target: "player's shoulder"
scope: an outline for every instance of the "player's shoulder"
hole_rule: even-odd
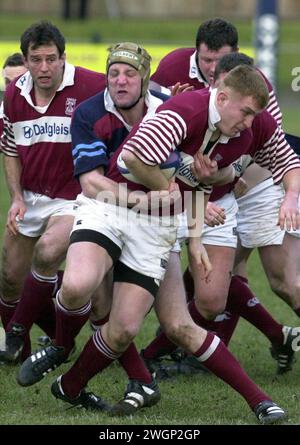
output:
[[[208,88],[197,90],[183,92],[170,98],[167,104],[167,106],[170,102],[177,105],[182,108],[192,109],[197,113],[208,109],[208,107],[210,96],[210,92]]]
[[[79,115],[79,114],[89,118],[92,116],[96,117],[94,118],[99,118],[99,116],[104,114],[106,112],[104,100],[104,91],[102,91],[86,99],[77,106],[75,111],[75,115]]]
[[[86,77],[104,77],[105,79],[105,74],[97,72],[98,71],[91,70],[84,67],[79,66],[75,66],[75,73],[78,75]]]
[[[163,57],[160,61],[156,72],[160,72],[165,70],[170,77],[174,74],[173,71],[178,72],[178,69],[182,70],[183,69],[185,70],[189,64],[191,55],[195,52],[195,48],[178,48],[173,50]]]
[[[266,110],[264,110],[256,116],[253,122],[251,127],[253,135],[253,145],[257,148],[261,148],[264,144],[278,136],[280,132],[280,127],[278,127],[277,123],[273,116]]]
[[[175,113],[181,117],[186,123],[189,127],[194,129],[195,131],[200,130],[207,124],[209,104],[209,92],[202,90],[194,90],[185,92],[172,97],[161,105],[158,109],[159,112],[168,113]]]
[[[162,58],[162,61],[168,61],[172,60],[185,59],[185,58],[190,56],[195,52],[195,48],[178,48],[171,51],[166,55]]]
[[[267,110],[264,110],[256,116],[253,121],[252,128],[254,132],[257,131],[263,131],[267,132],[274,131],[278,126],[278,125],[275,119]]]
[[[6,88],[5,92],[4,93],[4,97],[10,97],[10,98],[14,97],[14,96],[19,94],[20,90],[20,89],[16,87],[16,83],[17,79],[13,79]]]
[[[97,72],[83,67],[76,66],[75,69],[75,83],[77,84],[80,82],[84,82],[84,84],[91,85],[97,85],[99,91],[105,89],[106,85],[106,77],[104,73]]]
[[[265,81],[266,84],[268,89],[269,93],[274,92],[274,91],[273,87],[271,83],[263,72],[257,67],[255,67],[257,71],[258,71]]]
[[[12,80],[14,81],[10,82],[5,91],[3,97],[3,101],[5,112],[6,113],[10,112],[9,113],[11,118],[11,114],[22,107],[25,102],[26,102],[24,97],[19,93],[21,93],[20,88],[16,86],[16,80]]]

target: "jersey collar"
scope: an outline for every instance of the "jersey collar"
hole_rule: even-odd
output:
[[[131,131],[132,127],[126,123],[123,117],[116,108],[113,102],[109,93],[108,89],[106,87],[104,94],[104,99],[105,109],[113,114],[119,119],[121,120],[128,131]],[[157,108],[162,102],[162,100],[158,98],[151,94],[152,93],[148,90],[146,93],[145,99],[145,103],[147,108],[147,112],[144,118],[146,117],[148,118],[154,114]]]
[[[44,107],[38,107],[32,103],[32,99],[30,93],[33,87],[33,80],[31,75],[29,71],[28,71],[16,81],[16,87],[20,88],[20,93],[30,105],[38,111],[42,112],[41,108],[46,108]],[[63,79],[57,91],[62,91],[65,87],[74,85],[75,67],[69,63],[65,62]]]
[[[208,119],[209,129],[212,133],[217,129],[216,125],[221,119],[221,117],[217,109],[215,104],[216,100],[217,88],[212,88],[214,89],[210,89],[209,110],[208,115]],[[227,144],[230,139],[231,138],[222,134],[221,135],[219,139],[219,143],[222,143]],[[241,133],[237,133],[234,137],[239,137]]]
[[[202,83],[207,87],[209,86],[208,82],[204,79],[199,69],[197,64],[196,57],[197,52],[196,51],[190,56],[190,60],[189,77],[192,79],[198,79],[199,82]]]

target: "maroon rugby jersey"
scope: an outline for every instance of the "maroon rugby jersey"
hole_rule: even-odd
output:
[[[285,135],[281,128],[277,124],[276,120],[266,110],[255,117],[252,126],[253,139],[249,148],[249,154],[257,164],[271,171],[275,185],[282,181],[284,174],[293,169],[300,168],[299,158],[285,139]],[[221,198],[225,194],[232,190],[236,181],[233,183],[221,186],[214,187],[210,200],[214,201]]]
[[[157,109],[156,114],[140,124],[129,136],[121,148],[132,151],[140,160],[149,165],[156,165],[166,161],[170,152],[176,148],[181,151],[183,155],[192,157],[202,144],[208,127],[209,111],[209,100],[212,93],[206,89],[185,93],[171,98]],[[221,136],[210,153],[210,158],[216,160],[219,168],[225,167],[231,164],[242,155],[250,154],[258,164],[271,170],[275,183],[281,181],[284,174],[291,169],[300,167],[299,159],[285,140],[281,129],[266,110],[255,118],[252,129],[242,131],[239,136],[231,138]],[[188,169],[180,169],[176,175],[176,179],[182,191],[197,187],[197,182]],[[118,182],[124,182],[124,178],[120,175],[114,161],[108,172],[108,176]]]
[[[174,85],[178,82],[184,83],[188,83],[193,86],[196,90],[208,87],[208,83],[201,75],[195,63],[191,59],[191,58],[195,52],[195,48],[180,48],[175,50],[174,50],[165,56],[160,62],[155,73],[151,77],[152,80],[165,87],[170,87]]]
[[[174,86],[176,82],[187,83],[193,86],[196,90],[205,88],[209,85],[202,75],[197,66],[195,58],[195,48],[180,48],[169,52],[160,62],[155,73],[151,77],[152,80],[163,86],[168,87]],[[282,115],[275,93],[271,84],[265,76],[260,72],[265,79],[270,95],[267,109],[277,122],[279,126],[282,124]]]
[[[3,102],[1,102],[0,107],[0,137],[1,137],[3,130]],[[0,147],[0,154],[1,152],[1,145]]]
[[[118,154],[122,148],[132,151],[138,156],[140,160],[149,165],[157,165],[166,161],[170,153],[177,148],[181,152],[183,157],[191,160],[202,144],[208,127],[209,106],[210,92],[206,89],[186,93],[172,97],[158,108],[156,114],[135,127],[112,159],[107,176],[118,182],[125,182],[115,164]],[[219,154],[216,159],[220,168],[228,165],[242,154],[246,153],[252,139],[252,130],[245,130],[238,137],[232,138],[221,136],[220,141],[216,146]],[[190,190],[198,186],[198,181],[191,173],[189,168],[180,168],[176,176],[182,190]],[[136,190],[139,186],[129,183],[129,188]]]
[[[16,81],[10,84],[5,92],[4,105],[4,131],[2,141],[2,150],[8,156],[19,157],[22,165],[21,184],[22,188],[54,198],[74,199],[80,191],[80,187],[77,181],[73,176],[73,163],[71,149],[71,138],[70,127],[72,114],[76,106],[86,99],[94,95],[105,88],[105,75],[66,63],[63,80],[49,105],[45,107],[38,107],[33,104],[32,95],[32,79],[28,71]]]

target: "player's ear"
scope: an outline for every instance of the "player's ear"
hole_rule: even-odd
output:
[[[66,53],[64,52],[61,56],[60,58],[65,62],[66,58]]]
[[[26,57],[24,55],[23,57],[23,61],[24,65],[27,70],[29,69],[28,61]]]
[[[216,104],[217,108],[223,108],[226,103],[228,102],[229,96],[227,92],[223,90],[221,90],[217,92],[216,97],[216,101],[215,106]]]

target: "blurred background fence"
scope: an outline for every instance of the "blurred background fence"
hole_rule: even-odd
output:
[[[256,7],[256,0],[240,1],[242,0],[128,0],[21,0],[0,0],[0,12],[18,14],[31,14],[50,15],[65,14],[69,10],[71,16],[75,17],[81,14],[85,17],[113,17],[134,18],[141,17],[154,18],[177,19],[219,15],[235,18],[244,19],[251,19],[254,15]],[[279,0],[279,14],[282,19],[300,19],[300,9],[299,0]]]
[[[42,18],[51,20],[61,29],[67,39],[67,56],[73,55],[71,62],[85,66],[89,63],[89,67],[99,71],[103,69],[106,54],[105,48],[113,43],[124,40],[135,41],[151,49],[154,57],[153,69],[161,57],[172,48],[195,45],[195,37],[199,24],[207,18],[222,17],[233,22],[238,27],[241,50],[248,49],[249,54],[254,55],[254,43],[257,39],[255,22],[258,0],[148,0],[21,0],[0,0],[0,62],[13,51],[19,50],[19,38],[23,31],[32,23]],[[298,72],[295,68],[300,66],[300,0],[277,0],[279,32],[278,38],[277,89],[281,101],[286,101],[289,106],[299,107],[299,93],[292,89],[293,73]],[[83,50],[75,43],[85,44],[92,43],[94,47],[90,46],[88,51]],[[94,61],[92,67],[90,61]]]

